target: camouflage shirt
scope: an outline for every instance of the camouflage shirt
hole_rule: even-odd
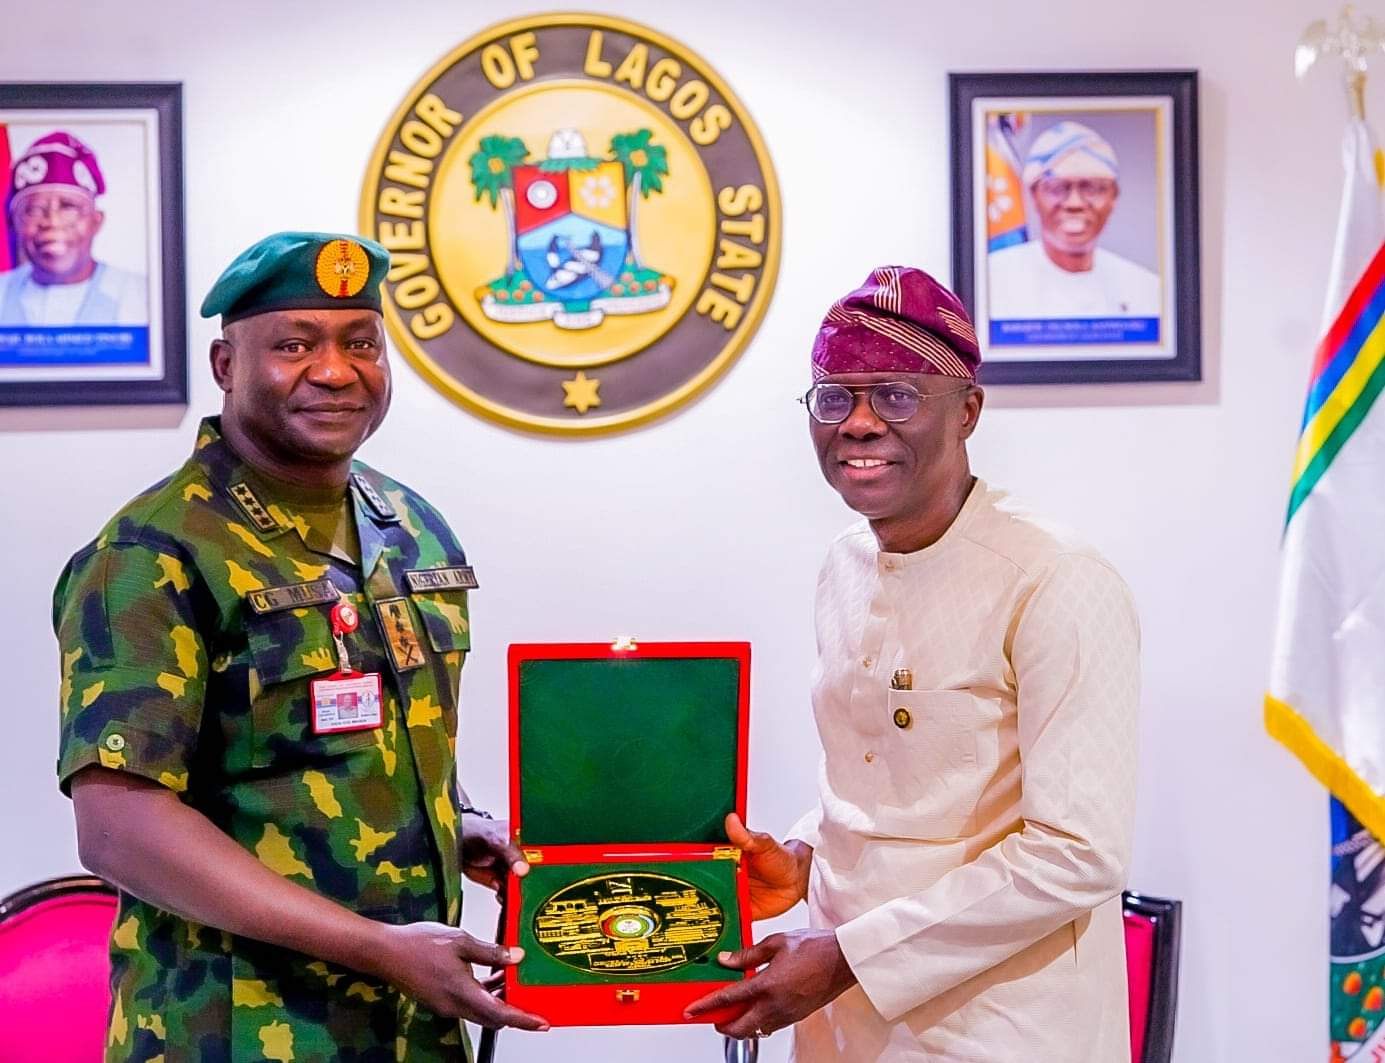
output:
[[[438,513],[412,491],[357,462],[350,489],[360,547],[359,564],[328,551],[287,499],[236,457],[212,417],[202,423],[195,453],[181,469],[125,506],[91,544],[72,557],[57,586],[54,606],[62,669],[59,779],[65,792],[74,773],[94,764],[164,784],[278,874],[372,919],[395,923],[434,919],[456,925],[460,916],[455,751],[459,673],[470,645],[464,552]],[[194,924],[123,893],[112,937],[113,997],[107,1060],[411,1061],[460,1058],[466,1051],[458,1022],[441,1020],[378,981],[322,961]],[[338,669],[329,611],[342,598],[357,606],[361,626],[344,638],[354,669],[383,675],[383,727],[317,736],[311,722],[310,683]]]

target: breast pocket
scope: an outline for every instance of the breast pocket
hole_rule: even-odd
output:
[[[467,592],[463,590],[418,592],[409,596],[419,613],[429,642],[436,653],[464,653],[470,650],[470,633]]]
[[[470,633],[467,592],[463,590],[415,592],[410,598],[422,621],[425,639],[440,665],[441,671],[437,681],[440,687],[441,700],[450,715],[449,722],[454,732],[461,670],[470,647]]]
[[[888,722],[881,740],[884,766],[889,778],[888,793],[884,795],[880,826],[899,836],[943,840],[959,837],[977,809],[977,804],[996,767],[990,754],[1000,711],[992,701],[963,690],[891,691],[887,703]]]
[[[253,766],[289,768],[375,745],[374,731],[368,730],[319,735],[313,733],[310,686],[313,679],[324,678],[337,670],[338,664],[327,604],[246,617],[247,640],[259,686],[252,685]]]

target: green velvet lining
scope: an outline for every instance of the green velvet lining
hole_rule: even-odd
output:
[[[650,862],[639,864],[611,864],[533,865],[522,883],[518,943],[527,952],[517,971],[523,985],[640,984],[740,980],[744,975],[717,964],[716,957],[720,951],[735,951],[742,947],[736,888],[736,860],[706,859],[697,861]],[[668,971],[638,975],[595,973],[576,969],[549,956],[537,941],[533,925],[536,910],[555,893],[570,884],[593,876],[618,874],[622,872],[653,873],[684,880],[709,894],[721,907],[725,917],[721,938],[702,958]]]
[[[586,660],[530,660],[519,665],[520,781],[521,835],[526,846],[587,843],[724,843],[724,817],[736,807],[740,661],[728,658]]]

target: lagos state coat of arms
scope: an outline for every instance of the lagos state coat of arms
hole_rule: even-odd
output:
[[[777,183],[763,143],[748,114],[715,72],[683,46],[636,24],[603,16],[555,13],[497,25],[459,46],[414,86],[378,141],[362,194],[361,229],[391,251],[391,266],[384,286],[386,320],[399,349],[437,389],[476,412],[513,426],[572,435],[617,429],[657,418],[714,383],[748,342],[767,306],[777,273],[781,225]]]

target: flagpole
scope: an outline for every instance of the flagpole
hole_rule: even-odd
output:
[[[1334,535],[1370,510],[1369,489],[1347,479],[1315,500],[1312,494],[1337,454],[1325,423],[1334,402],[1356,393],[1355,407],[1364,419],[1374,401],[1370,394],[1351,392],[1348,376],[1361,373],[1372,354],[1352,346],[1382,281],[1381,243],[1385,230],[1380,187],[1385,165],[1366,121],[1366,88],[1370,58],[1385,51],[1385,30],[1348,3],[1332,23],[1320,18],[1308,26],[1295,49],[1295,75],[1301,80],[1327,56],[1340,59],[1348,116],[1343,153],[1346,177],[1325,304],[1323,339],[1313,363],[1285,535],[1279,625],[1266,724],[1329,788],[1331,884],[1329,894],[1329,1058],[1332,1063],[1361,1063],[1382,1058],[1385,1047],[1385,848],[1380,841],[1384,795],[1378,779],[1364,778],[1355,770],[1358,753],[1345,743],[1354,701],[1341,680],[1359,666],[1348,649],[1324,645],[1309,633],[1334,614],[1333,596],[1312,588],[1302,575],[1320,565],[1334,591],[1351,578],[1333,546]],[[1367,737],[1367,759],[1380,752]],[[1356,706],[1375,713],[1385,705]],[[1358,815],[1375,825],[1372,833]],[[1342,362],[1355,360],[1344,374]]]

